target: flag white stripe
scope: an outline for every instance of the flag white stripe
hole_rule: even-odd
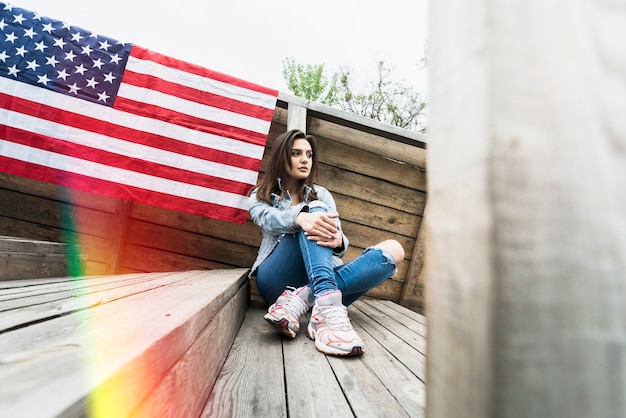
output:
[[[88,176],[103,180],[127,185],[166,194],[247,210],[247,199],[240,195],[216,190],[177,181],[165,179],[93,162],[30,147],[0,139],[0,154],[7,157],[52,168],[82,175],[86,173],[98,174]]]
[[[202,91],[215,94],[262,107],[274,110],[276,101],[276,96],[263,93],[198,75],[169,67],[163,65],[149,60],[144,60],[130,56],[127,63],[126,69],[141,74],[154,76],[169,81]]]
[[[216,150],[228,152],[260,160],[263,156],[264,146],[256,145],[236,140],[202,132],[177,125],[121,111],[31,85],[14,81],[4,77],[0,77],[0,91],[18,97],[23,98],[66,111],[97,119],[104,119],[110,123],[145,132]]]
[[[236,181],[252,184],[256,182],[258,172],[228,165],[221,164],[189,156],[126,141],[68,126],[7,110],[0,110],[8,116],[2,121],[4,125],[20,129],[29,127],[29,131],[68,142],[119,154],[123,157],[133,156],[149,162],[181,169],[206,175],[210,175]]]
[[[205,105],[153,90],[122,83],[118,91],[118,97],[122,97],[128,99],[173,110],[193,117],[232,126],[236,126],[253,132],[266,133],[269,128],[270,122],[234,112]]]

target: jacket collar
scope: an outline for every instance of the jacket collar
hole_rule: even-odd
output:
[[[312,188],[310,186],[306,185],[305,184],[304,194],[305,200],[309,198],[308,197]],[[281,178],[277,178],[277,182],[279,190],[283,191],[282,184],[282,180]]]

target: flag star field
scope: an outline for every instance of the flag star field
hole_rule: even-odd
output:
[[[0,41],[0,70],[4,76],[12,77],[16,80],[106,105],[111,105],[114,101],[130,51],[131,46],[66,23],[16,9],[5,7],[0,18],[0,30],[2,34]]]

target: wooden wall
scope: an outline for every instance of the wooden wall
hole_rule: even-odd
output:
[[[119,273],[250,267],[254,261],[261,236],[259,229],[248,219],[247,224],[239,225],[94,194],[0,173],[0,234],[42,240],[79,243],[87,255],[84,274],[95,275]],[[369,293],[371,297],[393,300],[420,312],[423,307],[423,281],[421,277],[424,242],[418,238],[426,200],[425,148],[423,136],[293,97],[281,94],[271,127],[261,174],[264,170],[268,153],[277,135],[287,130],[288,121],[296,108],[308,132],[319,139],[321,169],[319,182],[332,192],[336,200],[345,231],[352,243],[345,260],[355,258],[366,247],[389,238],[395,238],[403,244],[407,255],[394,277]]]

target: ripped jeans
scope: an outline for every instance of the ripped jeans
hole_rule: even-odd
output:
[[[338,289],[342,292],[344,306],[348,306],[371,289],[377,286],[393,275],[396,267],[395,258],[385,251],[375,247],[369,247],[357,258],[345,264],[333,268],[332,257],[332,250],[307,239],[302,231],[295,234],[287,234],[283,236],[271,254],[265,259],[256,272],[258,289],[261,296],[268,305],[273,304],[288,285],[297,288],[308,284],[312,290],[312,294],[316,297],[330,291]]]

